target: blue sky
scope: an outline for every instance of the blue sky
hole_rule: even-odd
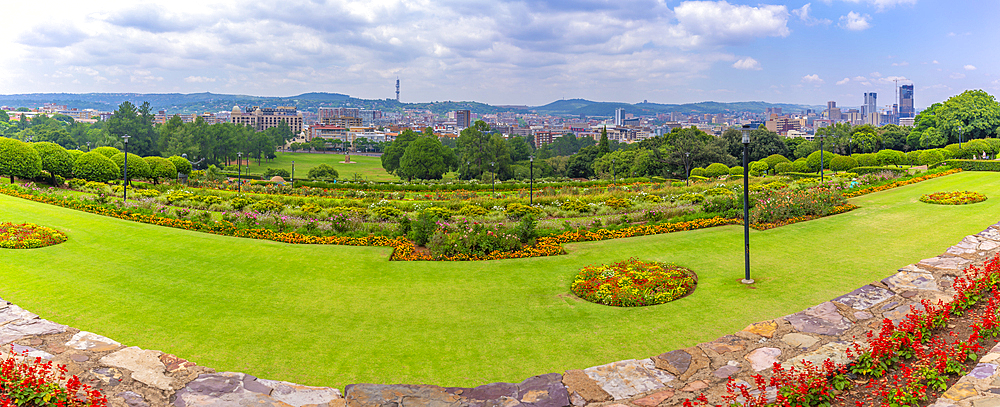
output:
[[[395,77],[402,79],[401,101],[472,100],[496,104],[543,104],[566,97],[605,101],[674,103],[754,100],[821,105],[832,99],[842,106],[860,106],[863,92],[878,92],[880,106],[892,104],[895,80],[915,86],[915,101],[918,109],[971,88],[1000,92],[999,59],[991,49],[1000,39],[994,20],[1000,13],[1000,2],[961,0],[825,0],[782,2],[634,0],[470,0],[284,0],[280,2],[245,2],[198,0],[123,2],[79,0],[41,8],[30,2],[7,3],[0,19],[0,36],[5,55],[0,60],[0,93],[69,92],[207,92],[283,96],[315,91],[344,93],[361,98],[393,98]]]

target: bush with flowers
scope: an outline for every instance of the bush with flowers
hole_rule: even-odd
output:
[[[67,240],[66,235],[56,230],[30,223],[17,224],[16,223],[0,223],[0,248],[23,249],[37,248],[49,246],[61,243]]]
[[[986,196],[980,193],[972,191],[955,191],[951,192],[938,192],[930,194],[925,194],[921,196],[919,200],[925,203],[945,205],[963,205],[977,203],[987,200]]]
[[[454,223],[438,222],[438,228],[433,234],[427,244],[428,249],[436,256],[453,257],[459,255],[475,256],[484,257],[495,252],[512,252],[522,249],[521,240],[511,229],[502,224],[488,224],[464,220]]]
[[[751,194],[752,207],[750,209],[750,218],[752,223],[773,223],[795,218],[811,216],[824,216],[832,212],[834,208],[845,204],[846,200],[842,196],[837,188],[828,186],[819,186],[814,188],[802,189],[781,188],[777,189],[767,189]]]
[[[645,306],[665,303],[687,295],[696,287],[696,277],[692,270],[665,263],[641,261],[635,258],[607,265],[585,267],[578,273],[570,287],[574,294],[588,301],[605,305],[626,307]]]
[[[63,365],[55,365],[50,361],[43,362],[39,357],[31,358],[27,356],[27,349],[20,354],[13,352],[13,345],[0,361],[0,407],[28,406],[47,407],[107,407],[107,399],[100,391],[83,384],[77,376],[67,375],[67,367]]]

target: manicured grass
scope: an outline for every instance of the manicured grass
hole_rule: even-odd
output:
[[[341,179],[353,179],[355,173],[369,181],[399,181],[398,177],[387,173],[382,167],[380,158],[376,157],[357,155],[351,155],[351,160],[355,164],[344,164],[345,155],[341,152],[332,153],[276,152],[277,158],[270,162],[265,160],[259,166],[256,160],[250,160],[250,171],[254,174],[262,174],[267,168],[284,169],[291,172],[291,162],[295,160],[295,175],[297,179],[304,179],[312,168],[324,163],[333,166],[340,175]]]
[[[221,371],[241,371],[265,378],[338,387],[353,383],[427,383],[461,387],[496,381],[519,381],[533,375],[588,367],[624,359],[647,357],[733,333],[750,323],[793,313],[892,274],[897,268],[942,253],[946,248],[1000,220],[1000,179],[1000,173],[965,172],[850,200],[862,208],[852,212],[764,231],[751,231],[753,276],[759,283],[752,289],[738,283],[743,275],[743,229],[733,226],[627,239],[567,245],[568,256],[485,262],[388,262],[388,248],[291,245],[218,236],[138,224],[0,196],[0,221],[31,222],[64,230],[70,238],[66,243],[42,249],[0,251],[0,296],[54,321],[105,335],[130,345],[169,352]],[[643,308],[606,307],[577,299],[569,291],[570,280],[581,267],[633,258],[672,262],[699,273],[699,286],[692,295],[671,303]],[[971,189],[991,196],[986,202],[960,206],[929,205],[917,201],[923,193]]]

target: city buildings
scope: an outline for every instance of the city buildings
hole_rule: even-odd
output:
[[[286,122],[294,134],[300,133],[303,129],[303,119],[301,114],[297,112],[295,107],[280,106],[273,108],[255,106],[244,113],[238,106],[235,105],[231,113],[230,122],[235,124],[249,126],[258,131],[263,131],[269,128],[278,126],[282,121]]]
[[[458,110],[454,112],[455,114],[455,127],[459,130],[471,127],[471,119],[472,115],[470,110]]]

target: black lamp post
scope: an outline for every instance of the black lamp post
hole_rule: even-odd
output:
[[[848,155],[849,157],[852,153],[852,150],[853,136],[849,137],[848,148]]]
[[[295,160],[291,161],[291,180],[294,185],[294,161]]]
[[[239,195],[241,187],[240,178],[241,174],[242,152],[237,152],[238,158],[238,175],[237,179],[238,193]]]
[[[492,184],[492,193],[495,198],[495,180],[496,176],[495,169],[495,162],[491,162]]]
[[[534,156],[530,154],[529,159],[529,175],[530,173],[529,201],[530,205],[533,205],[533,164]]]
[[[960,151],[962,148],[963,131],[962,126],[958,126],[959,137],[960,141],[959,139]]]
[[[180,174],[178,176],[180,179],[180,175],[183,175],[184,183],[187,184],[188,179],[188,175]],[[186,153],[182,153],[181,157],[188,161],[188,162],[190,166],[190,160],[188,160],[188,157]]]
[[[89,152],[91,150],[90,147],[91,142],[87,141],[89,142],[86,142],[86,144],[88,148],[87,152],[88,151]]]
[[[750,256],[749,233],[749,209],[748,178],[749,177],[748,170],[749,159],[748,156],[748,148],[750,141],[750,135],[751,129],[750,125],[744,125],[741,130],[742,134],[743,154],[743,168],[744,172],[743,177],[744,183],[743,187],[744,197],[744,230],[745,252],[745,274],[744,278],[741,282],[744,284],[753,284],[754,282],[750,275]]]
[[[127,202],[127,196],[128,178],[127,174],[128,160],[128,149],[127,151],[128,143],[128,139],[131,137],[127,134],[122,136],[124,143],[124,153],[125,157],[124,161],[123,182],[123,203]]]
[[[686,152],[685,155],[685,161],[684,161],[686,173],[686,186],[689,186],[690,168],[690,152]]]
[[[616,159],[614,157],[612,160],[613,179],[613,185],[617,184],[616,183],[616,178],[615,163]]]

